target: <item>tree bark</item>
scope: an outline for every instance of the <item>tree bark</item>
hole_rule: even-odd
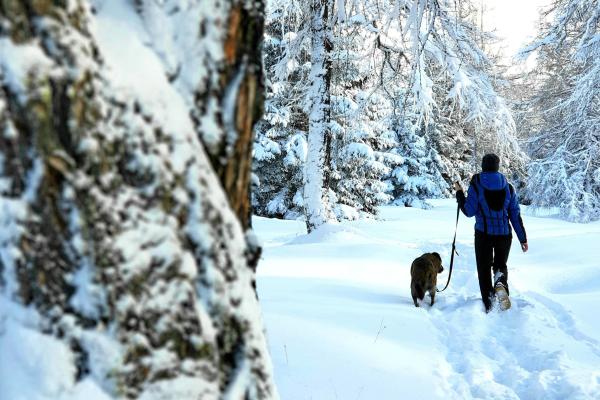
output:
[[[261,43],[264,26],[263,14],[263,6],[261,2],[253,2],[249,6],[240,1],[231,8],[227,38],[225,44],[225,68],[223,72],[223,78],[226,82],[223,107],[225,128],[228,132],[234,132],[235,140],[226,140],[218,153],[211,153],[212,164],[220,179],[231,206],[245,230],[251,227],[250,185],[252,156],[252,146],[254,139],[253,127],[262,114],[263,97]],[[233,99],[226,95],[234,90],[238,95]]]
[[[255,254],[248,246],[245,231],[249,225],[248,184],[251,155],[251,128],[260,108],[262,89],[256,56],[262,23],[262,6],[259,0],[248,9],[239,2],[201,0],[198,7],[212,7],[218,14],[206,19],[202,11],[196,25],[201,46],[222,48],[223,58],[213,60],[216,66],[228,65],[215,90],[210,87],[198,88],[197,113],[206,113],[204,129],[227,130],[232,149],[215,170],[199,139],[187,109],[167,109],[157,98],[145,96],[134,83],[119,81],[110,52],[97,33],[97,15],[86,1],[4,0],[0,2],[1,73],[0,116],[0,303],[9,302],[15,307],[0,308],[0,324],[9,319],[20,329],[37,331],[53,341],[66,344],[74,368],[63,372],[72,386],[89,378],[113,398],[178,399],[277,399],[258,303],[253,289]],[[166,74],[153,76],[152,86],[160,84],[166,99],[179,99]],[[236,105],[217,116],[207,112],[207,102]],[[36,315],[36,322],[24,327],[18,315],[27,308]],[[129,2],[109,2],[132,14]],[[150,54],[143,39],[138,46],[144,55]],[[139,60],[140,73],[147,66]]]

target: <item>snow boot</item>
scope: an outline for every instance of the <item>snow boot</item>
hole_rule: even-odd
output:
[[[511,304],[510,299],[505,287],[501,283],[497,283],[495,287],[496,298],[498,303],[499,309],[502,311],[508,310],[511,306]]]

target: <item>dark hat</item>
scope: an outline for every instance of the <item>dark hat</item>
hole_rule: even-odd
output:
[[[498,172],[499,168],[500,160],[498,156],[492,153],[491,154],[487,154],[483,157],[482,162],[482,171],[485,172]]]

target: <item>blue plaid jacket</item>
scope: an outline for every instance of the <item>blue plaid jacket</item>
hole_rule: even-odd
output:
[[[472,177],[466,198],[462,191],[457,192],[457,200],[462,211],[467,217],[476,216],[475,230],[491,235],[512,235],[511,224],[521,244],[527,242],[526,233],[520,212],[518,197],[512,185],[508,183],[504,175],[498,172],[483,172]]]

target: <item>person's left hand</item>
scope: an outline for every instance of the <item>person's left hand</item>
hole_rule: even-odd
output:
[[[459,182],[455,182],[454,185],[454,190],[457,191],[462,191],[462,188]]]
[[[524,253],[528,251],[528,244],[526,241],[525,243],[521,243],[521,246],[522,250]]]

